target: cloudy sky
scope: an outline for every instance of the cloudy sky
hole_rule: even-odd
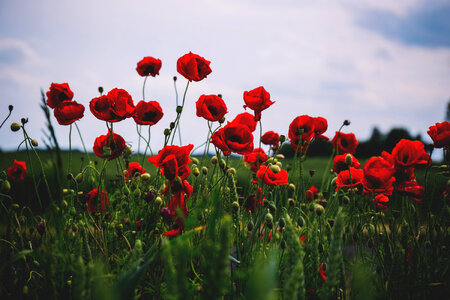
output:
[[[135,71],[136,63],[146,55],[162,59],[160,75],[147,81],[146,100],[159,100],[165,114],[163,119],[152,128],[152,148],[158,150],[163,144],[163,130],[175,117],[175,97],[172,78],[176,74],[176,60],[190,50],[211,61],[212,73],[204,80],[190,85],[182,118],[183,143],[201,144],[205,140],[207,129],[206,121],[195,116],[195,102],[201,94],[222,94],[228,108],[228,120],[243,111],[243,92],[263,85],[276,103],[262,113],[263,131],[273,130],[287,135],[289,123],[298,115],[324,116],[329,121],[328,135],[332,137],[345,118],[353,122],[344,131],[353,132],[362,140],[368,138],[374,125],[385,132],[394,126],[404,127],[430,141],[426,133],[429,126],[444,120],[446,105],[450,95],[450,3],[443,0],[382,1],[378,0],[312,1],[221,0],[211,1],[120,1],[0,0],[0,119],[7,115],[7,105],[13,104],[15,109],[10,121],[19,121],[21,117],[28,117],[30,135],[40,141],[43,137],[44,116],[39,107],[41,87],[45,92],[52,83],[68,82],[75,95],[74,99],[87,107],[84,118],[78,122],[87,146],[91,149],[95,137],[106,133],[105,124],[93,117],[88,108],[89,100],[98,96],[97,87],[102,85],[106,92],[116,87],[126,89],[137,103],[142,97],[142,78]],[[136,149],[137,137],[134,120],[128,119],[113,127]],[[6,125],[0,130],[0,149],[15,149],[21,140],[20,134],[11,132]],[[58,125],[53,118],[60,144],[67,148],[69,127]],[[181,94],[187,80],[179,75],[178,87]],[[79,137],[74,134],[73,145],[81,148]]]

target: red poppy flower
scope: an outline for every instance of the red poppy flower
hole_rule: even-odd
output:
[[[366,191],[367,190],[370,193],[374,193],[378,194],[382,193],[386,195],[391,195],[393,190],[393,182],[395,181],[394,172],[395,174],[395,169],[390,162],[381,157],[372,157],[365,164],[363,169],[364,173],[364,177],[362,182]]]
[[[164,116],[162,109],[160,105],[157,101],[150,101],[146,102],[142,100],[136,105],[136,109],[133,118],[137,124],[142,125],[154,125]]]
[[[208,76],[212,71],[210,67],[210,61],[209,61],[198,55],[190,52],[184,55],[178,59],[177,64],[177,71],[183,76],[190,81],[200,81]]]
[[[251,113],[243,112],[245,113],[241,113],[236,116],[231,123],[236,123],[244,125],[248,127],[251,132],[254,132],[256,129],[257,123],[254,119],[253,115],[249,114]]]
[[[395,162],[396,167],[404,169],[421,165],[426,165],[430,159],[429,155],[425,152],[423,143],[419,141],[413,141],[405,139],[401,139],[396,145],[392,151],[392,155]]]
[[[261,86],[250,91],[245,91],[243,95],[244,101],[246,104],[242,107],[246,108],[248,107],[254,111],[255,115],[254,120],[258,122],[261,118],[261,112],[276,102],[270,101],[270,95],[265,89]]]
[[[259,170],[259,166],[266,161],[267,161],[268,157],[265,153],[263,149],[257,148],[256,148],[251,152],[249,153],[244,155],[244,162],[250,166],[252,172],[256,172]]]
[[[74,95],[69,86],[67,83],[57,84],[59,83],[52,83],[49,90],[46,94],[47,96],[47,105],[51,108],[53,109],[59,106],[61,102],[68,100],[72,100],[72,99]]]
[[[125,180],[129,181],[130,180],[139,173],[139,175],[145,173],[145,169],[137,162],[131,162],[128,164],[128,168],[124,171]]]
[[[25,177],[27,172],[26,163],[25,161],[20,161],[14,160],[13,163],[14,164],[7,169],[7,173],[9,178],[15,180],[23,180]]]
[[[161,60],[148,56],[149,57],[144,57],[142,60],[137,63],[137,67],[136,70],[140,76],[149,76],[149,75],[154,77],[157,75],[159,75],[159,71],[161,67]]]
[[[328,128],[327,120],[325,118],[321,117],[317,117],[313,119],[315,124],[314,127],[315,136],[315,140],[322,141],[327,141],[330,139],[329,138],[321,134],[325,133]]]
[[[306,193],[306,198],[310,201],[311,201],[318,198],[319,188],[318,190],[315,186],[311,186]]]
[[[436,148],[442,148],[444,147],[446,149],[450,147],[450,123],[448,122],[443,122],[441,123],[437,123],[433,126],[430,126],[428,131],[427,132],[433,141],[435,149]]]
[[[358,160],[352,155],[348,153],[344,154],[343,154],[335,156],[333,162],[333,172],[337,173],[337,174],[341,172],[342,171],[349,169],[348,168],[346,161],[346,157],[347,155],[351,155],[352,159],[352,162],[351,167],[358,169],[360,168],[360,164]]]
[[[279,145],[279,134],[273,131],[269,131],[265,133],[264,133],[261,138],[261,142],[266,145],[272,145],[274,149],[277,149]]]
[[[82,104],[80,104],[75,101],[64,101],[60,103],[60,104],[54,111],[54,115],[60,125],[69,125],[76,121],[80,119],[84,116],[84,112],[85,108]]]
[[[315,119],[307,115],[303,115],[295,118],[291,123],[289,127],[289,131],[288,136],[290,140],[292,146],[295,151],[299,151],[303,152],[305,150],[305,146],[309,143],[314,136],[315,132],[314,133],[315,127]]]
[[[326,281],[327,277],[326,274],[326,270],[324,268],[324,263],[322,262],[319,267],[319,274],[320,278],[324,281]]]
[[[197,100],[196,105],[196,114],[198,117],[202,117],[209,121],[213,121],[212,122],[221,120],[227,112],[227,108],[224,101],[219,97],[215,95],[201,95],[199,99]]]
[[[424,194],[424,187],[419,185],[415,180],[413,181],[409,181],[403,182],[398,185],[398,191],[411,197],[412,200],[418,203],[422,201]]]
[[[103,158],[108,158],[109,161],[120,156],[125,147],[125,141],[120,135],[113,133],[108,132],[108,134],[99,136],[95,139],[93,148],[94,152],[98,157]]]
[[[332,140],[332,144],[334,148],[339,152],[337,153],[346,153],[355,154],[356,150],[357,147],[359,143],[353,133],[348,133],[336,132],[336,134]]]
[[[379,194],[374,198],[372,200],[373,204],[379,209],[387,211],[387,209],[388,209],[386,205],[389,201],[389,198],[383,194]]]
[[[263,180],[264,184],[268,185],[269,186],[288,185],[288,175],[287,171],[283,170],[281,170],[277,173],[273,172],[271,168],[268,166],[261,165],[259,169],[256,174],[259,179]]]
[[[220,129],[215,133],[211,137],[211,142],[217,147],[223,151],[223,154],[227,156],[231,154],[231,152],[242,154],[250,153],[253,149],[253,135],[247,126],[237,123],[231,122],[224,127]]]
[[[192,150],[194,146],[191,144],[185,146],[179,147],[181,146],[172,145],[164,147],[163,149],[159,151],[158,155],[154,156],[148,158],[148,161],[157,167],[161,169],[161,173],[170,180],[173,180],[178,175],[181,179],[185,179],[189,176],[190,172],[188,165],[191,161],[189,155]]]
[[[109,122],[117,122],[130,117],[135,113],[135,107],[132,98],[126,90],[120,89],[115,88],[105,95],[95,98],[90,101],[90,110],[98,119],[103,120]]]
[[[351,187],[356,188],[362,185],[362,181],[364,177],[364,172],[363,170],[350,167],[350,172],[349,170],[341,171],[338,175],[336,182],[337,187],[336,191],[340,188],[344,187],[349,188]]]
[[[104,212],[104,208],[106,204],[109,204],[109,201],[108,196],[105,190],[102,190],[102,195],[101,204],[100,202],[99,204],[98,189],[96,188],[94,189],[88,193],[88,201],[87,199],[88,206],[87,210],[93,212],[93,213],[100,212],[100,213]]]

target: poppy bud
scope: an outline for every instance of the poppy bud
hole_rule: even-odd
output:
[[[63,189],[62,192],[63,195],[68,195],[69,193],[68,189]]]
[[[334,177],[331,181],[331,185],[334,186],[336,185],[337,177]]]
[[[275,157],[280,160],[284,159],[286,157],[282,154],[277,154]]]
[[[43,235],[45,231],[46,227],[46,223],[45,220],[43,220],[39,222],[37,226],[37,230],[41,236],[42,235]]]
[[[208,171],[208,169],[205,165],[203,168],[202,166],[202,171],[203,175],[207,175]]]
[[[239,203],[236,201],[235,200],[232,204],[232,208],[234,213],[238,213],[239,211]]]
[[[136,227],[139,229],[142,225],[142,220],[138,220],[137,222],[136,220]]]
[[[124,220],[124,223],[128,225],[130,222],[128,217],[124,217],[123,222]]]
[[[183,107],[181,106],[177,106],[176,111],[178,114],[181,114],[183,109]]]
[[[13,132],[15,132],[21,129],[22,126],[19,124],[15,122],[14,121],[11,125],[11,127],[10,127]]]
[[[301,216],[299,216],[297,220],[297,224],[301,227],[303,227],[305,223],[304,218]]]
[[[200,172],[198,168],[196,166],[192,171],[193,175],[197,177],[198,176],[200,175]]]
[[[16,203],[14,203],[10,206],[13,208],[18,210],[20,207],[20,205]]]
[[[350,203],[350,198],[348,196],[344,196],[342,199],[343,204],[347,205],[348,204]]]
[[[173,81],[177,81],[177,76],[173,76]]]
[[[9,105],[8,108],[10,113],[13,109],[13,105]]]
[[[211,163],[214,165],[217,164],[218,160],[217,156],[213,156],[211,159]]]
[[[289,206],[291,207],[295,206],[295,200],[293,198],[289,198],[288,201]]]
[[[278,161],[278,162],[275,164],[281,168],[282,167],[282,163]]]
[[[347,154],[345,157],[345,161],[347,165],[347,166],[351,166],[352,162],[353,162],[353,158],[351,154]]]
[[[315,213],[319,216],[321,216],[322,215],[324,211],[324,207],[322,205],[318,204],[315,207]]]
[[[226,163],[224,159],[221,159],[219,162],[219,167],[222,169],[224,169],[226,165]]]
[[[273,223],[273,217],[271,213],[267,213],[265,216],[265,223]]]
[[[280,167],[277,165],[273,165],[269,168],[273,171],[271,172],[277,173],[281,171]]]
[[[133,193],[133,195],[135,198],[139,198],[141,195],[141,190],[138,188],[136,188]]]
[[[22,125],[26,125],[24,124],[28,123],[28,118],[21,118],[21,121]]]
[[[222,117],[219,121],[220,124],[223,124],[225,122],[226,118],[224,117]]]
[[[222,98],[222,94],[220,94],[216,95],[220,98]]]
[[[78,173],[75,178],[75,180],[77,183],[81,183],[83,180],[83,173]]]
[[[234,168],[229,168],[227,171],[227,173],[232,175],[235,176],[236,174],[236,169]]]
[[[279,140],[282,144],[286,139],[285,135],[281,135],[279,136]]]
[[[351,122],[348,120],[344,120],[343,125],[345,126],[349,126]]]
[[[291,184],[288,185],[288,187],[291,191],[295,191],[295,185],[291,183]]]
[[[174,129],[175,125],[174,121],[173,123],[172,121],[169,126],[171,128],[169,129]]]
[[[335,220],[333,219],[329,219],[328,222],[331,228],[334,226]]]
[[[269,209],[271,213],[275,213],[276,209],[276,207],[272,202],[269,206]]]
[[[140,176],[143,181],[146,181],[150,179],[151,177],[151,175],[150,174],[146,172],[146,173],[141,174],[141,176]]]
[[[33,147],[37,147],[38,145],[38,144],[37,140],[33,139],[32,138],[31,143]]]
[[[254,227],[254,223],[252,221],[249,221],[248,225],[247,223],[247,229],[248,231],[252,231]]]
[[[170,135],[171,131],[169,128],[165,128],[167,129],[164,129],[164,135],[166,136]]]
[[[310,177],[313,177],[316,171],[317,170],[311,169],[309,171]]]
[[[199,164],[199,160],[198,159],[194,157],[190,157],[193,163],[198,165]]]
[[[155,203],[157,206],[161,206],[163,202],[161,197],[158,196],[157,198],[156,196]]]
[[[10,182],[8,180],[4,180],[1,185],[1,186],[0,190],[5,193],[9,192],[11,188]]]
[[[98,91],[101,95],[102,94],[104,90],[102,86],[100,86],[98,87]]]
[[[144,198],[146,202],[151,202],[154,198],[155,195],[154,195],[153,191],[149,190],[151,191],[149,191],[145,194]]]
[[[124,150],[124,155],[125,157],[129,157],[131,156],[133,151],[132,150],[129,146],[126,146]]]

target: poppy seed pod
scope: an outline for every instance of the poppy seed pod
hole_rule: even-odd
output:
[[[167,129],[164,129],[164,135],[167,136],[171,134],[171,130],[169,128],[165,128]]]
[[[324,211],[324,207],[322,205],[318,204],[314,207],[316,208],[314,209],[316,214],[319,216],[321,216],[322,215]]]
[[[181,106],[177,106],[176,111],[178,114],[181,114],[183,110],[183,107]]]
[[[15,122],[13,122],[10,127],[13,132],[15,132],[21,129],[22,126],[19,124]]]
[[[98,87],[98,91],[101,95],[104,91],[104,88],[101,86]]]

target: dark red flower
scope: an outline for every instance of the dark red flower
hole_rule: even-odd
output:
[[[322,141],[327,141],[330,139],[322,134],[325,133],[328,128],[327,120],[325,118],[321,117],[317,117],[313,119],[315,124],[314,128],[315,136],[315,140]]]
[[[272,171],[272,170],[269,166],[261,165],[259,169],[256,174],[259,179],[263,180],[264,184],[268,185],[269,186],[288,185],[288,175],[287,171],[283,170],[280,170],[280,171],[276,173]]]
[[[174,195],[170,198],[169,202],[166,207],[169,212],[171,217],[176,219],[172,229],[162,235],[170,237],[176,236],[181,234],[184,228],[184,222],[188,215],[188,210],[186,202],[185,193],[189,197],[193,191],[193,187],[185,180],[181,183],[181,187],[173,187],[174,184],[178,185],[177,181],[171,182],[171,191]],[[178,209],[184,215],[182,216],[178,215],[177,213]]]
[[[393,182],[395,181],[394,172],[395,174],[395,169],[390,162],[381,157],[371,157],[366,163],[363,168],[364,172],[364,177],[362,182],[365,189],[369,193],[391,195],[393,190]]]
[[[386,205],[389,201],[389,198],[383,194],[379,194],[374,198],[372,200],[373,204],[379,209],[387,211],[387,209],[388,209]]]
[[[103,120],[109,122],[117,122],[123,120],[132,116],[135,112],[135,107],[132,98],[126,90],[120,89],[115,88],[105,95],[95,98],[90,101],[90,110],[98,119]]]
[[[360,168],[360,164],[358,160],[352,155],[348,153],[345,154],[337,155],[334,157],[333,164],[333,172],[337,173],[337,174],[344,170],[347,170],[348,168],[346,161],[346,157],[347,155],[351,155],[352,159],[352,162],[351,167],[358,169]]]
[[[324,281],[328,280],[327,279],[326,271],[324,267],[324,263],[322,262],[319,267],[319,274],[320,278]]]
[[[413,141],[405,139],[401,139],[396,145],[392,151],[392,154],[396,167],[404,169],[428,164],[429,160],[431,161],[429,155],[425,152],[424,148],[424,144],[420,141]]]
[[[202,117],[209,121],[213,121],[212,122],[221,120],[227,112],[227,108],[224,101],[219,97],[215,95],[201,95],[199,99],[197,100],[196,105],[196,114],[198,117]]]
[[[238,123],[247,126],[251,132],[254,132],[256,128],[257,124],[257,123],[254,119],[253,115],[249,114],[251,113],[244,112],[244,113],[239,114],[235,117],[231,123]]]
[[[312,186],[307,190],[306,194],[306,198],[310,201],[311,201],[318,198],[319,191],[320,190],[315,187],[316,186]]]
[[[424,194],[424,187],[420,185],[414,180],[415,181],[409,181],[403,182],[398,185],[398,191],[411,197],[413,201],[419,203],[422,201]]]
[[[190,81],[200,81],[208,76],[212,71],[210,67],[210,61],[208,61],[202,57],[196,54],[190,52],[184,55],[178,59],[177,64],[177,71],[183,76]]]
[[[315,123],[316,123],[315,119],[307,115],[302,115],[295,118],[291,123],[289,127],[289,131],[288,136],[290,140],[292,146],[295,151],[299,151],[303,152],[306,146],[311,140],[314,136],[315,132]]]
[[[75,101],[68,101],[68,100],[60,103],[60,104],[54,111],[54,115],[60,125],[69,125],[76,121],[80,119],[84,116],[85,107],[81,104],[80,104]]]
[[[137,67],[136,70],[140,76],[149,76],[149,75],[154,77],[157,75],[159,75],[159,71],[161,67],[161,60],[148,56],[149,57],[144,57],[142,60],[137,63]]]
[[[270,95],[265,89],[261,86],[250,91],[245,91],[243,95],[244,101],[246,104],[242,107],[246,108],[248,107],[254,111],[255,115],[254,120],[258,122],[261,118],[261,112],[276,102],[270,101]]]
[[[160,105],[157,101],[150,101],[146,102],[142,100],[136,105],[136,109],[133,118],[137,124],[142,125],[154,125],[164,116],[162,109]]]
[[[256,172],[259,170],[259,166],[266,161],[267,161],[268,157],[264,151],[264,150],[259,148],[255,148],[253,151],[247,154],[244,154],[244,162],[250,166],[252,172]]]
[[[139,175],[145,173],[145,169],[137,162],[131,162],[128,164],[128,168],[124,171],[125,180],[129,181],[130,180],[137,175]]]
[[[93,148],[94,152],[98,157],[103,158],[108,158],[109,161],[120,156],[125,147],[125,140],[119,135],[114,133],[108,132],[108,135],[102,135],[96,138],[94,144]]]
[[[336,132],[336,134],[332,140],[332,144],[334,148],[339,152],[337,153],[346,153],[355,154],[356,149],[359,143],[356,139],[355,135],[352,133],[348,133]]]
[[[228,156],[233,152],[241,154],[245,154],[250,153],[253,149],[253,135],[247,126],[237,123],[231,122],[224,127],[220,129],[215,133],[211,137],[211,142],[217,147],[222,150],[224,155]]]
[[[186,179],[190,173],[190,169],[188,165],[191,161],[189,155],[192,150],[194,146],[191,144],[182,147],[174,145],[166,146],[163,149],[159,151],[158,155],[154,156],[148,158],[148,161],[157,167],[161,169],[161,172],[167,179],[172,180],[178,175],[181,179]]]
[[[350,167],[350,170],[345,170],[340,172],[337,177],[336,184],[337,186],[336,191],[340,188],[344,187],[348,188],[353,187],[353,188],[357,188],[362,185],[362,181],[364,177],[364,172],[363,170]]]
[[[269,131],[265,133],[264,133],[261,138],[261,142],[266,145],[272,145],[275,151],[278,149],[279,143],[279,134],[273,131]]]
[[[53,109],[59,106],[61,102],[68,100],[72,100],[72,99],[74,95],[69,86],[67,83],[57,84],[59,83],[52,83],[49,90],[46,94],[47,96],[47,105],[51,108]]]
[[[87,210],[93,212],[93,213],[100,212],[100,213],[104,212],[104,208],[106,204],[109,204],[109,201],[107,193],[105,190],[102,190],[102,196],[101,203],[100,203],[98,195],[98,190],[99,189],[95,188],[88,193],[88,201],[87,199],[88,206]]]
[[[25,177],[27,172],[26,163],[25,161],[20,161],[14,160],[13,163],[14,164],[7,169],[7,173],[9,178],[15,180],[23,180]]]
[[[436,148],[444,148],[446,149],[450,147],[450,123],[445,121],[445,122],[440,123],[436,123],[434,126],[430,126],[428,131],[427,132],[433,141],[435,149]]]

